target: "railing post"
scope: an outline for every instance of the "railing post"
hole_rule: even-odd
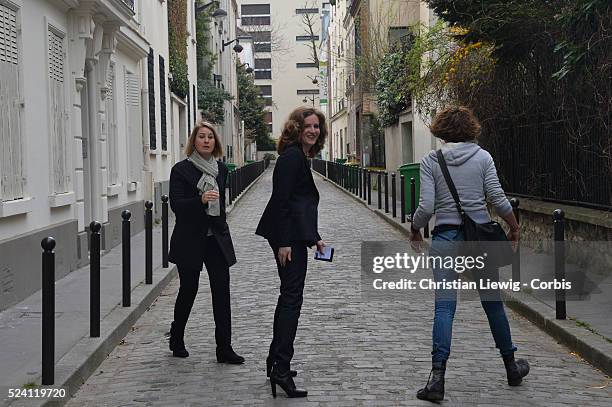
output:
[[[521,282],[521,273],[520,250],[520,240],[517,244],[516,251],[513,256],[512,263],[512,280],[517,282]],[[520,201],[516,198],[512,198],[510,201],[516,219],[518,224],[520,225],[519,214],[519,207]]]
[[[401,219],[401,223],[406,223],[405,199],[405,177],[402,173],[400,176],[400,207]]]
[[[168,253],[169,247],[169,231],[168,214],[169,216],[168,207],[168,196],[164,194],[161,198],[162,202],[162,265],[164,269],[169,267]]]
[[[54,368],[55,330],[55,255],[54,250],[56,243],[52,237],[47,237],[40,242],[43,250],[42,257],[42,355],[42,385],[54,385]]]
[[[363,168],[362,171],[362,175],[363,181],[362,179],[363,191],[362,198],[363,200],[367,200],[367,174],[368,170],[365,168]]]
[[[416,182],[415,178],[411,177],[410,180],[410,217],[412,223],[414,216],[416,209]]]
[[[153,276],[153,262],[152,245],[153,247],[152,238],[152,227],[153,229],[152,215],[153,201],[146,201],[145,204],[145,284],[152,284]]]
[[[424,238],[428,238],[430,237],[429,224],[430,223],[427,223],[424,228]]]
[[[385,213],[389,213],[389,190],[388,175],[387,171],[384,172],[385,190]]]
[[[233,176],[232,171],[228,171],[228,175],[227,184],[229,190],[228,197],[228,206],[232,204],[233,200],[233,188],[232,184],[233,180]]]
[[[90,223],[91,238],[90,239],[90,337],[100,337],[100,243],[101,235],[100,237],[101,223],[94,221]]]
[[[555,279],[560,282],[565,279],[565,248],[564,235],[565,229],[564,212],[560,208],[553,211],[554,235],[554,257]],[[556,319],[566,320],[566,300],[565,291],[562,289],[555,289],[556,309]]]
[[[379,171],[377,171],[377,185],[378,203],[378,209],[381,210],[382,208],[382,173],[379,169]]]
[[[371,204],[371,188],[372,190],[371,181],[371,170],[366,170],[367,178],[367,202],[369,207]]]
[[[130,224],[131,212],[128,210],[124,210],[121,215],[123,220],[122,221],[122,307],[128,307],[131,305],[131,241]]]
[[[395,218],[397,213],[396,212],[396,174],[395,172],[391,174],[392,178],[392,214],[393,218]]]

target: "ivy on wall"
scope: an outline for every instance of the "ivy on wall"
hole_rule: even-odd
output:
[[[169,66],[172,77],[170,81],[170,87],[171,91],[181,98],[185,98],[189,91],[189,86],[187,60],[187,1],[168,0],[168,31],[169,53]]]

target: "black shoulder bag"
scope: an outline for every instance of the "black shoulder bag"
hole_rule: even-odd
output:
[[[437,153],[438,162],[450,191],[456,204],[456,207],[462,219],[462,227],[467,247],[470,253],[475,254],[487,252],[488,264],[495,267],[501,267],[512,263],[513,253],[512,247],[502,227],[498,222],[492,221],[482,224],[477,223],[464,212],[456,188],[448,170],[448,168],[441,149]],[[500,242],[494,244],[484,245],[480,242]]]

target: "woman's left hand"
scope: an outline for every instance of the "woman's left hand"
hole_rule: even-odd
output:
[[[323,250],[326,245],[324,241],[323,240],[319,240],[316,244],[317,251],[320,251],[318,252],[323,253]]]
[[[411,231],[410,238],[409,238],[411,246],[415,251],[420,252],[422,249],[424,244],[424,240],[421,234],[420,230],[416,231],[414,229],[412,230]]]

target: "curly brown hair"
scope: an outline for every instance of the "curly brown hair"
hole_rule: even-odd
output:
[[[278,141],[277,152],[280,154],[289,146],[300,142],[300,136],[304,126],[304,119],[314,114],[318,117],[320,133],[316,143],[309,151],[309,156],[313,157],[323,149],[327,134],[326,119],[324,114],[320,111],[316,109],[308,107],[298,107],[289,115],[289,119],[284,124],[281,136]]]
[[[433,135],[447,142],[456,142],[473,141],[477,139],[480,134],[481,126],[478,120],[470,108],[463,106],[453,106],[445,108],[434,117],[430,130]]]

